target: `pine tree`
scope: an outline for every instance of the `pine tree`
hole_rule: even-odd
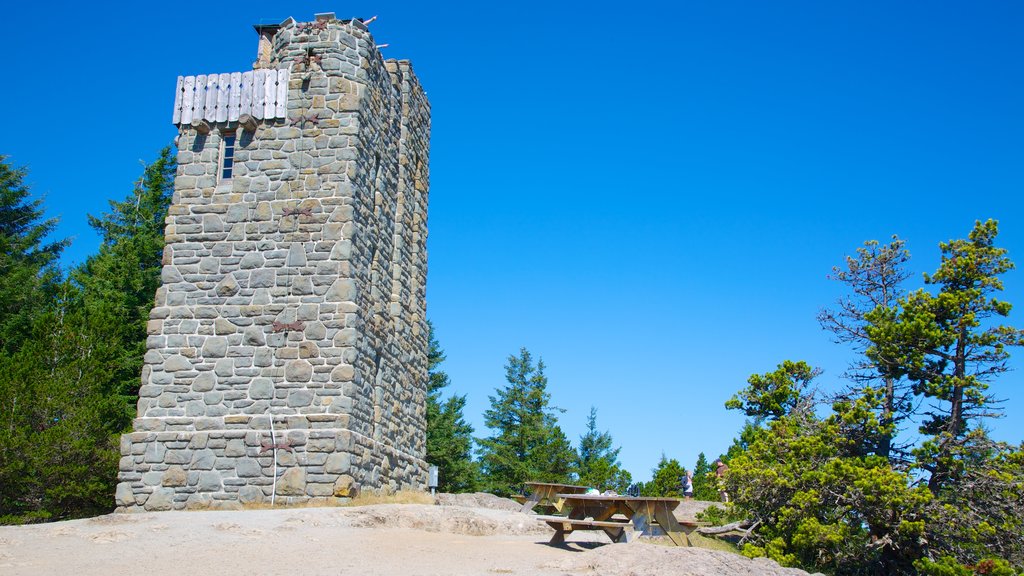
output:
[[[693,478],[694,496],[695,500],[714,501],[719,500],[719,493],[716,486],[716,481],[713,468],[706,458],[705,454],[700,452],[694,468]]]
[[[613,440],[608,432],[601,432],[597,430],[596,419],[597,411],[595,407],[591,407],[587,425],[587,432],[580,438],[577,464],[578,482],[583,485],[594,487],[600,491],[613,490],[619,493],[625,493],[632,480],[631,476],[628,471],[622,469],[618,461],[618,455],[621,448],[612,449]]]
[[[967,238],[941,243],[941,263],[934,275],[925,275],[926,284],[939,286],[937,295],[922,289],[902,298],[898,309],[880,307],[867,316],[872,326],[868,329],[873,345],[867,352],[874,358],[886,358],[889,363],[887,374],[895,378],[906,376],[914,385],[914,392],[933,401],[920,432],[931,436],[916,451],[917,465],[930,473],[929,487],[935,493],[956,480],[960,448],[975,423],[986,417],[999,416],[994,400],[987,392],[988,382],[1007,370],[1008,347],[1024,344],[1024,331],[997,322],[1009,314],[1012,305],[995,297],[1003,288],[1001,276],[1015,267],[1005,249],[994,246],[998,228],[996,221],[977,222]]]
[[[556,414],[559,410],[550,406],[543,361],[534,362],[529,352],[523,347],[518,356],[509,356],[506,368],[507,387],[496,390],[496,396],[489,396],[491,407],[484,415],[486,425],[494,432],[491,436],[480,440],[480,460],[486,489],[496,494],[507,495],[519,491],[523,483],[529,481],[568,482],[573,469],[575,454],[563,431],[558,427]]]
[[[439,466],[438,491],[454,493],[475,491],[479,482],[478,466],[472,459],[472,438],[473,428],[462,418],[467,396],[453,396],[442,402],[441,391],[450,384],[449,375],[437,368],[445,359],[445,355],[436,339],[432,323],[428,322],[429,336],[428,369],[428,390],[426,410],[427,430],[426,450],[428,463]]]
[[[109,201],[110,211],[99,217],[89,216],[90,224],[102,238],[100,249],[72,274],[72,278],[81,288],[81,329],[97,341],[103,341],[116,349],[113,355],[105,359],[107,374],[104,387],[112,394],[120,395],[124,408],[120,417],[121,427],[127,426],[132,416],[145,349],[146,326],[156,291],[160,287],[164,242],[164,226],[172,195],[176,162],[170,148],[163,148],[156,161],[147,166],[131,193],[122,201]]]
[[[14,216],[18,225],[5,227],[4,247],[18,246],[29,255],[4,255],[6,264],[20,263],[26,268],[17,275],[18,290],[36,293],[32,314],[10,313],[21,317],[15,323],[5,311],[0,323],[5,326],[19,325],[19,346],[0,348],[0,523],[63,519],[105,512],[112,508],[118,457],[118,435],[130,425],[144,350],[145,324],[159,280],[164,224],[175,164],[168,148],[148,167],[132,195],[123,202],[111,202],[111,213],[90,221],[104,239],[100,251],[73,273],[72,280],[61,282],[50,266],[63,244],[41,245],[41,238],[53,221],[38,223],[42,205],[22,203],[27,192],[19,181],[24,172],[0,169],[6,189],[0,198],[23,204],[19,209],[0,210],[0,220]]]
[[[642,484],[641,491],[642,495],[652,497],[669,497],[682,498],[682,481],[685,476],[685,470],[677,459],[668,459],[663,452],[657,465],[652,471],[652,481]]]
[[[838,308],[821,310],[818,317],[821,326],[834,335],[835,342],[850,345],[858,355],[846,374],[852,385],[837,396],[838,410],[852,410],[871,405],[876,406],[877,417],[869,422],[868,428],[861,430],[849,430],[848,435],[859,437],[860,450],[865,454],[876,454],[900,465],[906,456],[906,446],[893,444],[900,424],[912,416],[914,404],[911,390],[906,380],[899,377],[893,369],[896,358],[890,358],[873,346],[869,332],[875,328],[867,319],[881,315],[877,309],[894,311],[904,293],[902,285],[911,274],[904,268],[911,257],[903,240],[893,235],[891,244],[881,245],[875,240],[865,242],[855,256],[846,256],[846,267],[834,267],[831,277],[847,286],[851,293],[838,300]]]
[[[59,273],[55,266],[56,261],[68,241],[47,242],[46,238],[58,223],[56,219],[44,219],[42,199],[30,199],[31,193],[24,181],[28,170],[9,166],[5,156],[0,156],[0,352],[11,352],[17,350],[31,330],[33,315],[47,306],[59,281]]]

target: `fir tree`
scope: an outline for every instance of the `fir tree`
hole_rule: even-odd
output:
[[[31,330],[32,316],[47,307],[60,278],[54,263],[68,243],[66,240],[50,242],[45,239],[57,224],[56,218],[44,219],[42,199],[30,199],[31,193],[24,181],[28,170],[9,166],[5,156],[0,156],[0,351],[9,352],[17,350]]]
[[[872,357],[888,359],[888,374],[895,378],[906,376],[914,383],[914,392],[933,401],[920,432],[931,436],[916,452],[919,466],[930,472],[929,487],[935,493],[956,479],[960,447],[975,423],[983,418],[1000,415],[987,388],[992,379],[1007,370],[1008,347],[1024,344],[1024,333],[1019,329],[999,323],[999,319],[1008,316],[1012,305],[995,297],[1004,289],[1001,276],[1015,267],[1005,250],[994,245],[998,230],[996,221],[977,222],[967,238],[941,243],[941,263],[934,275],[925,275],[925,283],[939,287],[937,295],[921,289],[900,300],[900,308],[878,308],[867,316],[872,325],[868,332],[873,344],[868,352]]]
[[[693,477],[694,495],[695,500],[714,501],[719,500],[719,493],[716,486],[716,481],[713,468],[706,458],[705,454],[702,451],[698,456],[694,469]]]
[[[628,471],[622,469],[618,461],[618,454],[622,448],[612,448],[613,441],[611,435],[607,432],[598,432],[596,422],[597,409],[592,406],[587,423],[587,432],[580,438],[577,465],[578,482],[583,485],[593,487],[601,491],[613,490],[619,493],[625,493],[632,480],[631,476]]]
[[[41,214],[39,202],[3,214],[18,214],[20,230],[21,246],[30,246],[28,258],[8,258],[6,262],[29,262],[34,272],[20,274],[22,292],[41,286],[33,313],[19,320],[21,345],[0,350],[0,523],[69,518],[105,512],[112,508],[118,457],[118,435],[130,425],[144,350],[145,323],[159,280],[164,224],[174,170],[174,159],[166,148],[155,163],[149,166],[131,196],[123,202],[111,202],[112,212],[91,222],[104,239],[100,251],[73,273],[73,281],[56,282],[56,273],[48,269],[61,244],[42,246],[41,237],[53,222],[33,223]],[[5,183],[20,182],[20,173],[7,172],[3,173]],[[27,192],[23,187],[2,197],[22,199]],[[0,324],[13,325],[5,314]]]
[[[682,498],[682,481],[685,475],[685,470],[677,459],[668,459],[663,452],[657,465],[652,471],[652,481],[642,484],[641,491],[642,495],[653,497],[669,497]]]
[[[551,407],[543,361],[534,362],[530,353],[523,347],[518,356],[509,356],[506,368],[507,387],[496,390],[496,395],[489,397],[491,406],[484,415],[486,425],[494,432],[490,437],[480,440],[480,460],[486,489],[501,496],[519,491],[523,483],[529,481],[568,482],[572,471],[575,454],[564,433],[557,424],[557,408]]]
[[[905,460],[907,446],[894,443],[900,424],[912,416],[914,402],[909,384],[893,370],[897,358],[891,358],[872,345],[870,333],[875,327],[869,322],[868,317],[887,316],[878,310],[894,311],[904,293],[902,285],[911,274],[904,268],[911,257],[903,240],[893,235],[891,244],[881,245],[875,240],[865,242],[856,255],[846,257],[845,267],[834,267],[831,277],[847,286],[850,293],[839,300],[837,308],[821,310],[818,317],[821,326],[834,335],[835,342],[850,345],[858,355],[845,375],[853,384],[835,397],[837,411],[850,410],[858,403],[861,407],[877,404],[877,416],[865,430],[848,430],[846,435],[859,437],[860,450],[866,454],[877,454],[898,465]]]
[[[437,368],[446,358],[435,336],[433,326],[428,321],[429,337],[428,368],[428,390],[426,410],[427,430],[427,462],[439,466],[438,490],[442,492],[470,492],[477,489],[479,480],[478,466],[472,459],[472,438],[473,428],[462,418],[467,396],[454,395],[442,402],[441,391],[450,384],[449,375]]]
[[[99,217],[89,216],[90,225],[102,238],[100,249],[72,274],[72,278],[81,288],[80,329],[97,341],[103,341],[116,349],[111,356],[105,359],[107,372],[104,386],[109,392],[122,398],[124,407],[120,419],[120,426],[127,427],[132,417],[145,348],[146,326],[156,291],[160,287],[164,242],[164,226],[173,191],[173,184],[176,162],[169,148],[163,148],[156,161],[147,166],[131,193],[122,201],[109,201],[110,211]]]

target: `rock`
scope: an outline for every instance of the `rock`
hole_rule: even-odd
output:
[[[216,375],[212,372],[202,372],[193,380],[192,389],[197,392],[207,392],[214,389],[216,382]]]
[[[331,374],[331,380],[334,382],[347,382],[353,380],[354,376],[354,366],[343,364],[336,367]]]
[[[284,496],[298,496],[305,495],[306,481],[306,473],[304,468],[290,468],[283,473],[278,479],[276,485],[276,494]]]
[[[286,264],[291,267],[296,267],[305,266],[307,262],[305,251],[301,243],[294,243],[290,246]]]
[[[312,402],[314,395],[313,390],[292,390],[288,396],[287,403],[289,407],[302,407],[309,406]]]
[[[221,296],[232,296],[238,292],[239,287],[237,282],[232,275],[226,275],[216,287],[216,293]]]
[[[346,452],[336,452],[329,455],[324,466],[324,472],[331,474],[341,474],[346,473],[350,470],[351,464],[351,455]]]
[[[117,483],[117,486],[115,492],[115,501],[118,506],[131,506],[136,504],[136,499],[129,483],[125,482]]]
[[[259,487],[247,485],[240,488],[238,492],[238,499],[242,504],[261,503],[265,498],[263,491]]]
[[[204,358],[223,358],[227,353],[228,343],[226,337],[208,337],[205,342],[202,349],[202,354]]]
[[[342,474],[336,481],[334,485],[334,496],[339,497],[346,497],[353,498],[359,495],[359,485],[355,483],[355,481],[353,477],[347,474]]]
[[[193,367],[192,362],[187,358],[179,354],[175,354],[167,358],[167,359],[164,363],[164,370],[168,372],[173,372],[191,370]]]
[[[233,458],[238,457],[245,456],[246,452],[244,440],[240,439],[232,439],[227,441],[224,451],[224,456]]]
[[[354,280],[347,278],[339,278],[333,282],[331,286],[324,295],[325,301],[332,302],[352,301],[355,299],[356,289]]]
[[[288,362],[285,369],[285,377],[287,382],[307,382],[311,380],[313,370],[311,365],[307,360],[301,359]]]
[[[259,477],[262,473],[262,468],[256,460],[250,459],[241,459],[235,462],[236,475],[240,478]]]
[[[198,488],[197,489],[202,492],[215,492],[221,490],[221,481],[220,474],[215,471],[204,471],[199,474]]]
[[[274,389],[273,382],[268,378],[259,377],[252,380],[249,387],[249,397],[252,399],[269,399],[273,397]]]
[[[184,469],[180,466],[171,466],[168,470],[163,473],[162,486],[173,487],[184,486],[186,485],[187,477]]]
[[[174,490],[170,488],[159,488],[154,491],[145,502],[144,509],[148,511],[162,511],[171,510],[173,506],[173,500]]]
[[[212,470],[216,459],[216,457],[213,451],[209,449],[205,449],[201,450],[197,450],[194,454],[189,468],[192,470]]]

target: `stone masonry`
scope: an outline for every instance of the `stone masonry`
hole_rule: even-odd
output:
[[[149,321],[147,346],[134,431],[122,436],[117,504],[121,510],[158,510],[238,506],[250,503],[328,502],[351,497],[360,489],[424,488],[426,482],[425,439],[426,351],[425,289],[430,111],[427,99],[408,61],[384,60],[363,22],[322,14],[310,23],[289,19],[278,26],[259,26],[260,48],[254,69],[288,70],[286,118],[180,123],[174,198],[167,221],[162,280]],[[231,135],[236,137],[230,179],[222,172]]]

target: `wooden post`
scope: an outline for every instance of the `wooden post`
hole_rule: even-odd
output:
[[[194,118],[192,122],[192,126],[199,134],[206,135],[210,133],[211,129],[210,124],[206,120],[202,119]]]

